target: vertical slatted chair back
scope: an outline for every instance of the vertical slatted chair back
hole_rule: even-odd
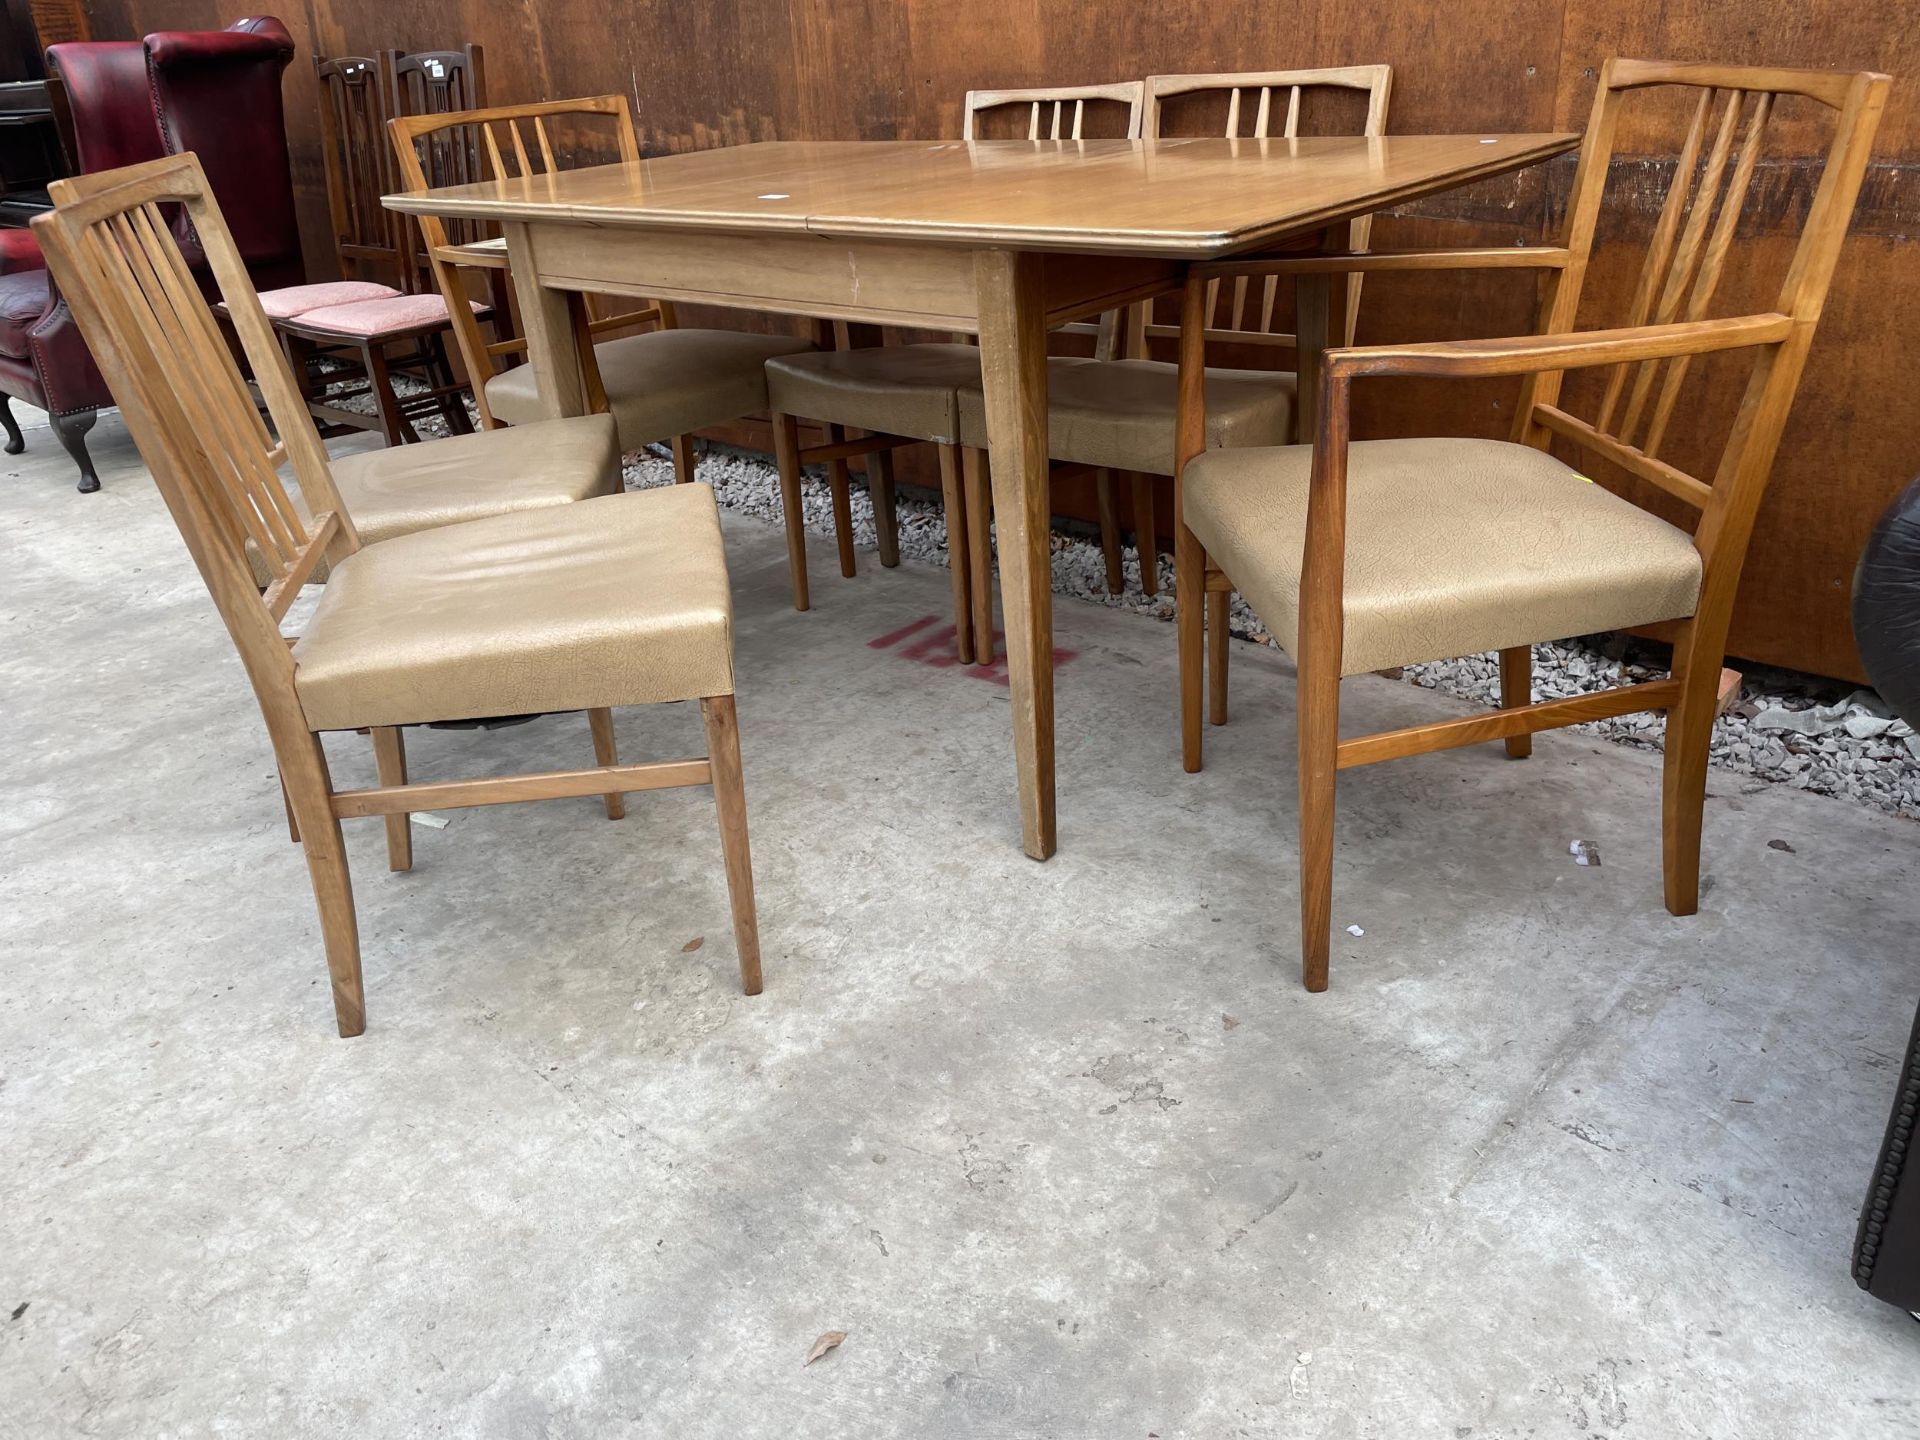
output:
[[[1552,335],[1573,331],[1624,107],[1633,91],[1694,92],[1672,180],[1654,224],[1627,314],[1611,324],[1658,326],[1736,318],[1711,314],[1761,161],[1770,123],[1783,100],[1810,100],[1831,113],[1832,137],[1796,239],[1774,307],[1784,337],[1750,349],[1752,372],[1712,474],[1704,479],[1658,458],[1691,366],[1686,354],[1606,368],[1593,420],[1581,419],[1560,404],[1564,372],[1546,372],[1526,380],[1517,412],[1515,438],[1545,449],[1556,437],[1606,461],[1700,513],[1695,538],[1707,561],[1707,586],[1737,584],[1738,568],[1861,185],[1888,87],[1887,77],[1874,74],[1611,60],[1602,72],[1565,222],[1566,263],[1552,275],[1544,295],[1539,334]],[[1724,547],[1736,560],[1716,568],[1714,553]],[[1781,239],[1783,227],[1769,223],[1768,236]]]
[[[367,57],[342,56],[314,61],[321,94],[320,114],[325,178],[336,253],[342,272],[351,279],[371,273],[409,289],[407,267],[402,260],[399,219],[380,204],[381,196],[395,189],[394,168],[385,135],[390,86],[383,72],[385,61]]]
[[[277,625],[322,557],[338,561],[359,547],[359,537],[333,485],[324,450],[196,156],[191,153],[56,182],[49,188],[57,208],[34,221],[49,264],[232,636],[265,709],[291,715],[293,666]],[[275,441],[164,216],[180,209],[191,222],[280,440]],[[245,551],[250,541],[266,565],[272,582],[260,591]],[[307,506],[297,507],[281,475],[289,468]]]
[[[483,46],[473,43],[457,50],[417,51],[410,54],[389,50],[389,112],[390,116],[442,114],[485,108],[487,102]]]
[[[641,153],[626,96],[607,95],[431,115],[397,116],[388,123],[402,189],[413,192],[457,184],[539,177],[579,164],[604,161],[610,154],[622,163],[637,164]],[[484,392],[484,380],[499,370],[498,361],[526,350],[524,337],[486,341],[468,307],[462,271],[477,259],[461,247],[498,242],[498,227],[452,227],[439,216],[417,217],[426,267],[447,304],[451,321],[485,426],[495,426]],[[675,321],[671,307],[655,302],[640,309],[592,321],[595,334],[655,323],[670,328]],[[589,398],[600,404],[598,371],[589,366]],[[491,259],[497,274],[506,265],[503,246]]]
[[[1385,134],[1392,78],[1390,65],[1366,65],[1284,71],[1149,76],[1147,80],[1143,135],[1150,139],[1169,138],[1168,101],[1202,95],[1227,95],[1224,139],[1291,140],[1301,135],[1305,109],[1317,92],[1357,92],[1366,98],[1361,135],[1374,138]],[[1227,286],[1213,281],[1207,293],[1207,339],[1294,348],[1296,336],[1274,328],[1289,321],[1289,309],[1278,305],[1280,282],[1276,275],[1254,283],[1242,275]],[[1362,277],[1355,274],[1347,282],[1344,324],[1345,344],[1354,343]],[[1373,216],[1366,214],[1349,222],[1349,246],[1355,253],[1368,250]],[[1177,325],[1147,325],[1145,335],[1177,337]]]
[[[457,50],[424,51],[407,54],[395,49],[384,52],[387,89],[386,115],[390,118],[453,114],[486,108],[487,102],[483,47],[473,44]],[[432,278],[419,229],[402,217],[394,217],[406,274],[412,279],[410,290]],[[434,183],[445,185],[465,183],[482,178],[478,154],[461,154],[450,150],[433,169],[439,177]],[[485,232],[470,224],[455,224],[446,227],[456,243],[485,238]],[[383,137],[381,144],[391,167],[393,154],[389,141]],[[390,170],[397,180],[393,188],[399,188],[399,171]]]
[[[627,99],[620,94],[531,104],[395,116],[388,124],[401,187],[409,192],[554,172],[580,159],[580,122],[599,123],[611,139],[610,158],[636,164],[640,153]],[[459,230],[440,216],[419,216],[420,230],[426,241],[429,262],[437,250],[498,239],[498,225]]]
[[[1007,109],[1025,108],[1027,115],[1024,136],[1011,137],[1032,140],[1077,140],[1094,137],[1085,134],[1090,106],[1095,108],[1095,124],[1099,123],[1098,111],[1118,107],[1124,114],[1124,130],[1118,138],[1132,140],[1141,138],[1145,99],[1143,82],[1136,81],[1086,86],[968,91],[964,103],[963,139],[970,140],[987,138],[979,133],[982,114]]]

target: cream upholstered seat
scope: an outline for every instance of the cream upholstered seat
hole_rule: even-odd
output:
[[[594,414],[335,457],[329,464],[333,482],[366,545],[414,532],[518,511],[547,508],[620,491],[619,442],[613,417]],[[262,589],[273,579],[255,543],[248,541],[248,560]],[[328,576],[324,560],[308,579],[316,584]]]
[[[1169,476],[1175,468],[1175,426],[1177,410],[1177,367],[1171,363],[1139,359],[1096,361],[1056,357],[1049,361],[1048,388],[1049,457],[1057,461]],[[1292,373],[1207,367],[1206,396],[1209,447],[1284,445],[1291,439],[1295,378]],[[977,381],[959,394],[962,443],[971,448],[987,447],[984,396]]]
[[[766,362],[773,358],[811,349],[810,342],[795,337],[676,327],[602,342],[593,347],[609,407],[617,422],[623,451],[767,410]],[[495,374],[483,387],[494,418],[515,426],[545,418],[530,364]]]
[[[315,731],[666,702],[733,694],[731,603],[714,493],[706,486],[672,486],[424,531],[364,548],[338,565],[293,651],[296,691],[308,724]]]
[[[893,435],[945,444],[959,443],[958,390],[980,384],[979,349],[966,343],[922,343],[790,355],[771,360],[766,364],[768,404],[775,413],[830,418],[832,422],[884,435]]]
[[[1528,446],[1491,440],[1439,438],[1355,442],[1349,448],[1342,674],[1351,674],[1679,618],[1694,613],[1703,573],[1690,535],[1585,479],[1551,455]],[[1212,451],[1188,463],[1183,512],[1188,526],[1287,652],[1296,655],[1312,446]]]
[[[618,437],[612,416],[590,415],[347,455],[330,462],[334,482],[366,545],[419,531],[521,510],[540,509],[618,492],[621,488]]]

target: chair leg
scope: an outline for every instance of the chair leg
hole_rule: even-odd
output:
[[[1531,646],[1521,646],[1500,650],[1499,659],[1502,708],[1515,708],[1532,703]],[[1526,758],[1532,754],[1532,734],[1522,734],[1505,738],[1506,755],[1515,759]]]
[[[370,732],[379,780],[383,787],[400,786],[407,784],[407,770],[402,732],[396,727],[372,727]],[[390,870],[394,872],[410,871],[412,864],[412,839],[409,814],[402,813],[384,817]]]
[[[969,556],[967,513],[964,489],[960,477],[961,460],[959,446],[943,443],[938,446],[938,452],[954,618],[956,657],[960,664],[972,664],[974,653],[972,622],[972,583]]]
[[[1141,568],[1143,591],[1150,596],[1158,595],[1160,589],[1153,477],[1136,471],[1130,475],[1132,504],[1137,548]]]
[[[1176,534],[1175,567],[1176,617],[1179,681],[1179,698],[1183,768],[1189,773],[1197,773],[1202,767],[1202,695],[1204,671],[1204,635],[1206,554],[1197,537],[1181,523]]]
[[[393,389],[393,383],[384,352],[378,344],[368,343],[361,346],[362,362],[369,380],[370,391],[387,445],[393,447],[406,443],[418,442],[419,437],[401,411]]]
[[[737,713],[733,695],[704,698],[701,703],[712,770],[712,783],[718,815],[743,991],[750,996],[762,993],[762,979],[744,789],[738,739]]]
[[[284,776],[277,773],[277,781],[283,802],[283,807],[288,825],[290,841],[298,845],[301,839],[297,820],[294,814],[291,801],[287,792]]]
[[[961,452],[965,510],[968,532],[967,545],[973,608],[973,643],[975,664],[991,666],[994,656],[993,623],[993,567],[992,563],[990,465],[987,451],[968,447]]]
[[[599,766],[609,767],[618,764],[617,747],[611,709],[597,708],[587,712],[595,750],[596,762]],[[623,819],[625,814],[623,793],[613,792],[604,797],[607,818],[611,820]]]
[[[810,608],[805,529],[801,489],[801,471],[797,422],[793,415],[776,414],[772,417],[789,559],[790,574],[795,610],[805,611]]]
[[[1697,653],[1691,635],[1683,635],[1674,646],[1675,677],[1680,683],[1680,699],[1667,715],[1663,767],[1663,865],[1666,908],[1675,916],[1693,915],[1698,908],[1702,823],[1710,743],[1716,714],[1721,655],[1717,646],[1707,658]]]
[[[857,574],[853,527],[850,504],[850,485],[848,468],[844,458],[828,461],[826,467],[833,508],[834,524],[841,573],[844,578],[854,578]],[[830,424],[825,427],[827,442],[836,444],[846,439],[843,426]]]
[[[1214,727],[1227,724],[1229,613],[1230,594],[1223,591],[1206,591],[1206,672],[1208,684],[1209,721]]]
[[[1314,664],[1311,656],[1303,656],[1297,685],[1302,977],[1306,990],[1319,993],[1327,988],[1330,952],[1331,898],[1338,732],[1339,676],[1329,667]]]
[[[447,354],[443,335],[435,334],[429,338],[429,358],[428,365],[434,384],[445,392],[439,398],[439,408],[448,425],[450,434],[472,434],[474,428],[462,394],[456,387],[455,376]]]
[[[898,529],[895,476],[892,451],[883,450],[871,454],[867,460],[869,487],[875,513],[880,564],[887,569],[899,566]]]
[[[673,437],[671,442],[676,484],[694,483],[696,471],[696,455],[693,435],[681,434]]]
[[[1119,595],[1124,587],[1120,532],[1112,471],[1098,468],[1095,473],[1096,501],[1100,540],[1105,570],[1105,582],[1109,594]]]
[[[50,423],[61,443],[81,471],[77,489],[81,493],[95,493],[101,488],[85,442],[85,436],[94,426],[97,414],[92,408],[68,414],[50,414]]]
[[[349,871],[339,823],[331,808],[331,781],[318,736],[305,736],[294,753],[282,757],[288,796],[301,832],[324,940],[339,1036],[349,1039],[365,1030],[365,1001],[356,922]]]
[[[15,417],[10,409],[11,396],[0,392],[0,426],[4,427],[6,437],[4,448],[5,454],[14,455],[22,453],[25,447],[24,438]]]

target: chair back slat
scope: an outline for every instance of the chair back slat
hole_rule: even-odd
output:
[[[1384,134],[1391,87],[1391,66],[1371,65],[1289,71],[1149,76],[1145,82],[1144,137],[1156,139],[1172,135],[1167,116],[1167,102],[1184,97],[1212,94],[1227,96],[1223,138],[1242,140],[1298,139],[1305,92],[1360,92],[1368,98],[1361,133],[1370,137]],[[1270,276],[1262,284],[1257,305],[1248,305],[1254,292],[1247,277],[1237,277],[1230,288],[1213,279],[1205,289],[1206,338],[1211,341],[1290,349],[1298,343],[1294,333],[1275,329],[1276,323],[1288,323],[1290,311],[1277,305],[1279,278]],[[1344,335],[1346,344],[1354,340],[1362,278],[1355,275],[1348,283]],[[1364,253],[1370,242],[1372,216],[1362,216],[1349,223],[1348,238],[1352,250]],[[1271,135],[1276,92],[1287,92],[1280,137]],[[1177,324],[1148,324],[1145,333],[1151,337],[1177,337]],[[1251,135],[1240,134],[1250,108],[1252,113]],[[1258,92],[1250,107],[1243,97]]]
[[[1004,108],[1026,108],[1026,140],[1079,140],[1085,138],[1085,125],[1090,105],[1116,108],[1125,127],[1118,138],[1137,139],[1141,137],[1145,98],[1143,82],[1133,81],[1103,85],[967,91],[963,106],[963,138],[969,141],[984,138],[980,133],[981,117]]]
[[[50,265],[258,688],[291,680],[292,667],[277,624],[298,587],[324,557],[340,561],[359,546],[358,535],[334,488],[324,450],[195,155],[188,154],[53,183],[55,209],[34,222]],[[275,442],[166,217],[182,209],[193,228],[280,438]],[[271,579],[266,596],[257,588],[247,551],[250,543]],[[289,467],[307,508],[297,505],[280,471]]]
[[[1674,182],[1670,185],[1654,229],[1625,324],[1635,327],[1647,322],[1655,294],[1664,285],[1681,219],[1687,208],[1690,181],[1697,167],[1714,93],[1711,89],[1702,89],[1676,165]],[[1626,382],[1628,367],[1612,366],[1596,421],[1597,428],[1606,432]]]
[[[1562,406],[1563,372],[1546,372],[1523,382],[1514,438],[1544,448],[1557,437],[1613,464],[1700,512],[1695,538],[1707,560],[1709,584],[1727,583],[1712,562],[1716,546],[1729,540],[1740,555],[1750,529],[1864,173],[1889,82],[1880,75],[1610,60],[1601,76],[1564,227],[1568,262],[1550,280],[1541,311],[1540,334],[1573,331],[1623,109],[1635,91],[1697,91],[1675,164],[1624,319],[1608,317],[1607,324],[1670,325],[1720,318],[1711,313],[1753,191],[1769,126],[1784,96],[1836,111],[1814,199],[1805,213],[1773,312],[1793,322],[1784,339],[1750,349],[1752,372],[1710,475],[1693,473],[1660,457],[1692,367],[1688,356],[1607,366],[1591,422]]]
[[[1686,220],[1650,322],[1667,325],[1677,319],[1687,290],[1693,285],[1704,256],[1702,246],[1731,148],[1741,94],[1732,91],[1726,95],[1717,132],[1703,174],[1693,189]],[[1651,388],[1655,366],[1642,361],[1634,379],[1618,437],[1626,441],[1636,429]],[[1675,188],[1691,183],[1693,176],[1675,174]]]
[[[1720,202],[1719,213],[1683,313],[1688,322],[1704,318],[1718,285],[1726,257],[1744,207],[1774,96],[1763,92],[1755,98],[1752,116],[1734,171]],[[1691,359],[1681,355],[1668,364],[1641,449],[1649,456],[1657,455]]]

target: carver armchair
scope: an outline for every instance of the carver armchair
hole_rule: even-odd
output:
[[[1201,596],[1238,590],[1297,664],[1302,977],[1309,991],[1327,986],[1337,770],[1498,738],[1522,758],[1536,731],[1642,710],[1666,710],[1663,804],[1665,904],[1677,916],[1697,910],[1703,797],[1711,727],[1729,686],[1721,665],[1731,608],[1751,529],[1864,174],[1889,81],[1880,75],[1613,60],[1603,68],[1559,247],[1441,257],[1352,256],[1196,265],[1183,292],[1180,363],[1178,616],[1184,765],[1200,768],[1203,663],[1210,658],[1212,720],[1226,720],[1225,642],[1204,654]],[[1544,269],[1550,274],[1537,336],[1327,352],[1310,446],[1207,451],[1202,373],[1208,288],[1215,280],[1445,264]],[[1582,287],[1625,101],[1649,89],[1691,99],[1691,121],[1623,328],[1575,332]],[[1710,318],[1773,112],[1784,103],[1829,119],[1833,139],[1774,305],[1757,312]],[[1513,439],[1349,440],[1349,396],[1355,382],[1379,376],[1522,377]],[[1370,736],[1339,735],[1339,681],[1365,671],[1484,651],[1499,651],[1503,703],[1493,712]],[[1661,621],[1676,627],[1671,678],[1532,704],[1531,644]],[[1695,357],[1747,357],[1746,388],[1709,480],[1662,458]],[[1599,484],[1549,452],[1560,441],[1628,492],[1692,522],[1691,530]],[[1567,371],[1601,370],[1588,420],[1562,399]]]

